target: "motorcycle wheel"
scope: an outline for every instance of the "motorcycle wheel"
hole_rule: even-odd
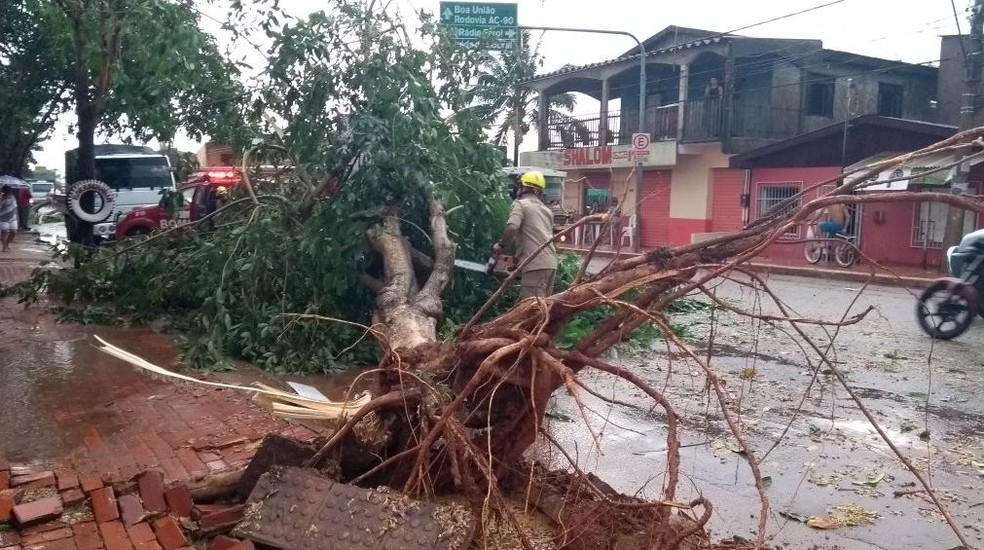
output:
[[[850,267],[858,260],[858,253],[855,247],[849,243],[845,242],[836,244],[834,255],[836,263],[841,267],[846,268]]]
[[[807,241],[804,248],[804,255],[807,262],[811,264],[815,264],[821,261],[824,243],[820,241]]]
[[[922,330],[928,335],[936,339],[947,340],[960,336],[969,328],[974,318],[969,301],[965,298],[955,294],[948,288],[946,283],[937,282],[926,288],[920,295],[917,302],[916,311],[917,322]]]

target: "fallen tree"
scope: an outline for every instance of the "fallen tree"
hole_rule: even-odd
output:
[[[573,547],[673,547],[697,543],[710,516],[710,502],[700,499],[679,503],[681,417],[671,401],[639,375],[606,359],[606,353],[640,326],[654,324],[670,346],[703,367],[711,390],[753,473],[762,503],[758,514],[758,546],[763,546],[770,506],[754,450],[745,439],[728,409],[720,375],[673,333],[667,312],[672,304],[728,274],[828,204],[927,200],[982,211],[981,199],[940,193],[882,193],[875,196],[853,194],[870,183],[867,177],[885,167],[925,154],[949,150],[966,156],[981,155],[984,128],[965,132],[919,152],[866,167],[860,177],[807,201],[814,189],[787,200],[741,231],[681,248],[661,248],[636,257],[617,259],[597,274],[580,273],[569,288],[544,299],[529,299],[512,306],[503,298],[512,278],[486,294],[462,299],[463,281],[452,272],[453,259],[464,251],[471,258],[487,251],[498,228],[493,205],[484,198],[501,198],[495,154],[482,144],[482,129],[469,114],[467,90],[462,89],[473,69],[464,54],[439,39],[432,44],[433,55],[414,48],[402,23],[376,11],[347,5],[331,16],[317,15],[278,36],[279,56],[270,71],[278,86],[265,89],[262,104],[280,115],[287,125],[266,146],[287,157],[297,169],[282,183],[279,199],[259,186],[231,206],[212,233],[130,246],[122,274],[158,274],[157,283],[172,286],[131,291],[134,301],[149,297],[161,301],[158,309],[193,311],[191,328],[199,330],[199,361],[216,360],[235,338],[244,357],[292,347],[274,365],[340,359],[363,337],[376,342],[373,398],[339,424],[311,461],[311,467],[334,461],[341,479],[355,484],[387,485],[415,497],[461,493],[475,503],[483,528],[499,520],[512,524],[521,532],[507,501],[512,494],[525,494],[564,527],[557,533],[558,542]],[[619,495],[580,469],[572,458],[569,474],[545,473],[526,463],[524,454],[539,436],[553,441],[544,423],[549,397],[563,388],[579,403],[584,392],[613,403],[581,379],[587,370],[624,380],[650,398],[666,422],[666,460],[659,499],[651,502]],[[836,372],[837,368],[802,329],[806,323],[833,327],[856,323],[863,315],[833,321],[805,320],[785,315],[770,320],[785,323]],[[573,346],[558,346],[561,337],[578,315],[608,307],[613,313],[585,333]],[[174,283],[160,283],[160,269],[182,277]],[[123,288],[104,288],[108,299],[120,301]],[[582,219],[579,224],[605,219],[604,215]],[[88,265],[117,265],[97,258]],[[320,198],[331,181],[332,197]],[[569,499],[568,506],[556,506],[556,498]],[[329,337],[336,347],[323,351]]]

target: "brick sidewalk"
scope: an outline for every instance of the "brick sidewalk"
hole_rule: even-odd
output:
[[[153,510],[143,489],[143,483],[135,484],[134,479],[149,472],[160,472],[162,488],[180,489],[206,478],[239,471],[246,467],[265,433],[279,433],[309,442],[316,435],[314,431],[279,420],[254,404],[244,392],[151,381],[128,397],[115,399],[98,412],[99,422],[82,426],[82,444],[64,456],[47,463],[10,464],[0,456],[0,550],[172,549],[189,547],[177,524],[168,523],[176,514],[173,509]],[[78,430],[94,412],[68,407],[36,413],[49,415],[59,428]],[[126,502],[138,506],[141,513],[126,518]],[[6,524],[18,530],[2,528]]]

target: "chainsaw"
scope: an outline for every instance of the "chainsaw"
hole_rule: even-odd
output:
[[[516,266],[516,261],[514,257],[509,255],[491,256],[487,262],[483,263],[457,259],[454,261],[454,265],[459,268],[489,275],[495,274],[498,275],[505,275],[514,270]]]

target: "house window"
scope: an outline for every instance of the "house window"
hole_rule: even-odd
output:
[[[948,209],[946,204],[933,202],[921,202],[914,205],[914,219],[911,243],[912,247],[938,249],[942,248]]]
[[[897,118],[901,118],[903,113],[903,86],[894,84],[879,83],[878,94],[878,114],[884,116]]]
[[[835,82],[835,78],[824,75],[812,74],[807,78],[806,99],[806,114],[809,116],[818,116],[832,118],[833,114]]]
[[[935,202],[921,202],[914,205],[914,213],[911,246],[917,248],[942,249],[948,214],[948,204]],[[961,235],[967,234],[976,228],[976,214],[968,211],[964,213],[964,225]]]
[[[782,182],[778,183],[764,183],[759,185],[758,194],[758,217],[770,216],[792,211],[799,207],[799,200],[788,200],[800,193],[802,182]],[[785,233],[784,237],[799,238],[799,227],[794,227]],[[776,211],[772,210],[778,207]]]

